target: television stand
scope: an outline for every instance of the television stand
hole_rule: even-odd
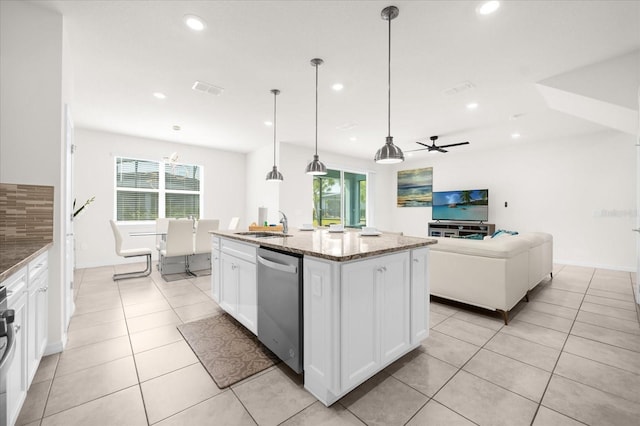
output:
[[[483,236],[491,236],[495,231],[495,224],[484,223],[482,222],[458,221],[437,221],[428,223],[428,235],[435,237],[462,237],[474,234],[479,234]]]

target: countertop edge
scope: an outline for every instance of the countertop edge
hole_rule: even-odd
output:
[[[27,265],[30,262],[40,255],[48,250],[53,246],[53,242],[47,242],[49,243],[44,243],[44,245],[11,267],[4,271],[0,272],[0,284],[16,272]]]
[[[246,243],[270,248],[300,255],[309,256],[330,261],[343,262],[373,257],[391,253],[414,249],[431,245],[437,244],[437,240],[426,238],[422,241],[397,247],[393,247],[361,253],[341,256],[336,256],[313,251],[295,248],[276,243],[274,240],[280,242],[289,237],[285,237],[270,239],[260,239],[234,234],[227,231],[211,231],[209,234]]]

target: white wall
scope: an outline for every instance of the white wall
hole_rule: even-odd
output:
[[[267,145],[247,155],[247,164],[246,166],[247,174],[245,223],[240,223],[238,229],[245,229],[253,222],[261,226],[258,222],[258,207],[266,207],[268,210],[268,222],[271,224],[279,222],[279,207],[280,187],[283,183],[267,182],[265,178],[267,173],[272,170],[273,164],[273,145]],[[285,174],[285,182],[287,177]]]
[[[75,220],[76,249],[76,268],[83,268],[121,263],[125,260],[115,254],[113,235],[108,221],[114,218],[114,185],[115,157],[119,156],[155,160],[159,160],[175,151],[179,154],[179,162],[184,163],[201,165],[203,169],[204,204],[201,218],[220,219],[220,228],[226,228],[233,216],[240,216],[240,222],[244,224],[246,178],[246,156],[242,154],[193,146],[85,129],[76,128],[75,135],[76,152],[74,161],[75,169],[75,195],[80,206],[89,197],[96,196],[95,201],[86,208]],[[155,248],[155,237],[129,237],[129,232],[141,230],[154,230],[154,225],[120,226],[124,239],[124,248],[145,247]]]
[[[60,14],[27,2],[1,1],[0,6],[0,182],[45,185],[54,186],[54,243],[49,252],[49,312],[48,331],[49,347],[61,347],[66,337],[62,317],[63,295],[64,239],[62,208],[64,199],[63,134],[64,130],[63,105],[70,98],[71,82],[63,61],[63,20]]]
[[[434,191],[489,188],[489,223],[496,223],[496,228],[514,230],[521,232],[532,231],[550,232],[554,237],[554,260],[559,263],[595,266],[614,269],[635,270],[635,236],[631,229],[635,227],[636,186],[635,181],[636,171],[634,137],[615,131],[604,131],[597,134],[536,144],[528,143],[516,143],[504,149],[470,154],[459,153],[442,155],[424,153],[415,155],[413,160],[403,163],[397,170],[409,169],[433,166]],[[431,208],[403,208],[393,207],[393,223],[400,224],[401,230],[410,235],[426,236],[427,223],[431,218]],[[396,177],[386,185],[385,191],[396,193]]]

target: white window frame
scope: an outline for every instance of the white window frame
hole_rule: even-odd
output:
[[[172,164],[187,166],[198,166],[200,174],[200,191],[166,190],[165,180],[165,170],[167,165],[172,163],[161,160],[153,160],[132,156],[116,155],[114,158],[113,172],[114,170],[113,209],[112,217],[120,224],[134,224],[147,225],[154,224],[156,220],[151,220],[127,221],[117,220],[117,195],[118,191],[142,192],[158,193],[158,218],[164,218],[166,213],[166,207],[165,196],[167,193],[178,194],[194,194],[199,195],[199,206],[200,218],[205,217],[204,212],[204,167],[198,164],[176,163]],[[118,159],[145,161],[158,164],[159,169],[158,184],[158,189],[132,188],[118,187],[117,182],[118,174],[117,169]]]
[[[366,203],[366,210],[365,219],[367,226],[375,226],[374,221],[375,214],[374,209],[374,203],[370,196],[375,187],[375,172],[368,170],[360,169],[356,169],[349,167],[345,167],[333,164],[326,164],[327,169],[335,170],[340,172],[341,198],[340,219],[341,223],[344,223],[345,217],[345,211],[344,194],[345,190],[344,185],[344,173],[362,174],[366,176],[366,192],[367,196]]]

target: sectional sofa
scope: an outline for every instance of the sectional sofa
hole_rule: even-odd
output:
[[[500,312],[506,325],[509,320],[509,311],[522,299],[527,297],[527,293],[531,290],[547,276],[552,277],[553,259],[553,238],[549,233],[529,232],[516,235],[506,235],[496,238],[487,237],[483,240],[438,237],[438,244],[430,246],[429,280],[432,295]]]

